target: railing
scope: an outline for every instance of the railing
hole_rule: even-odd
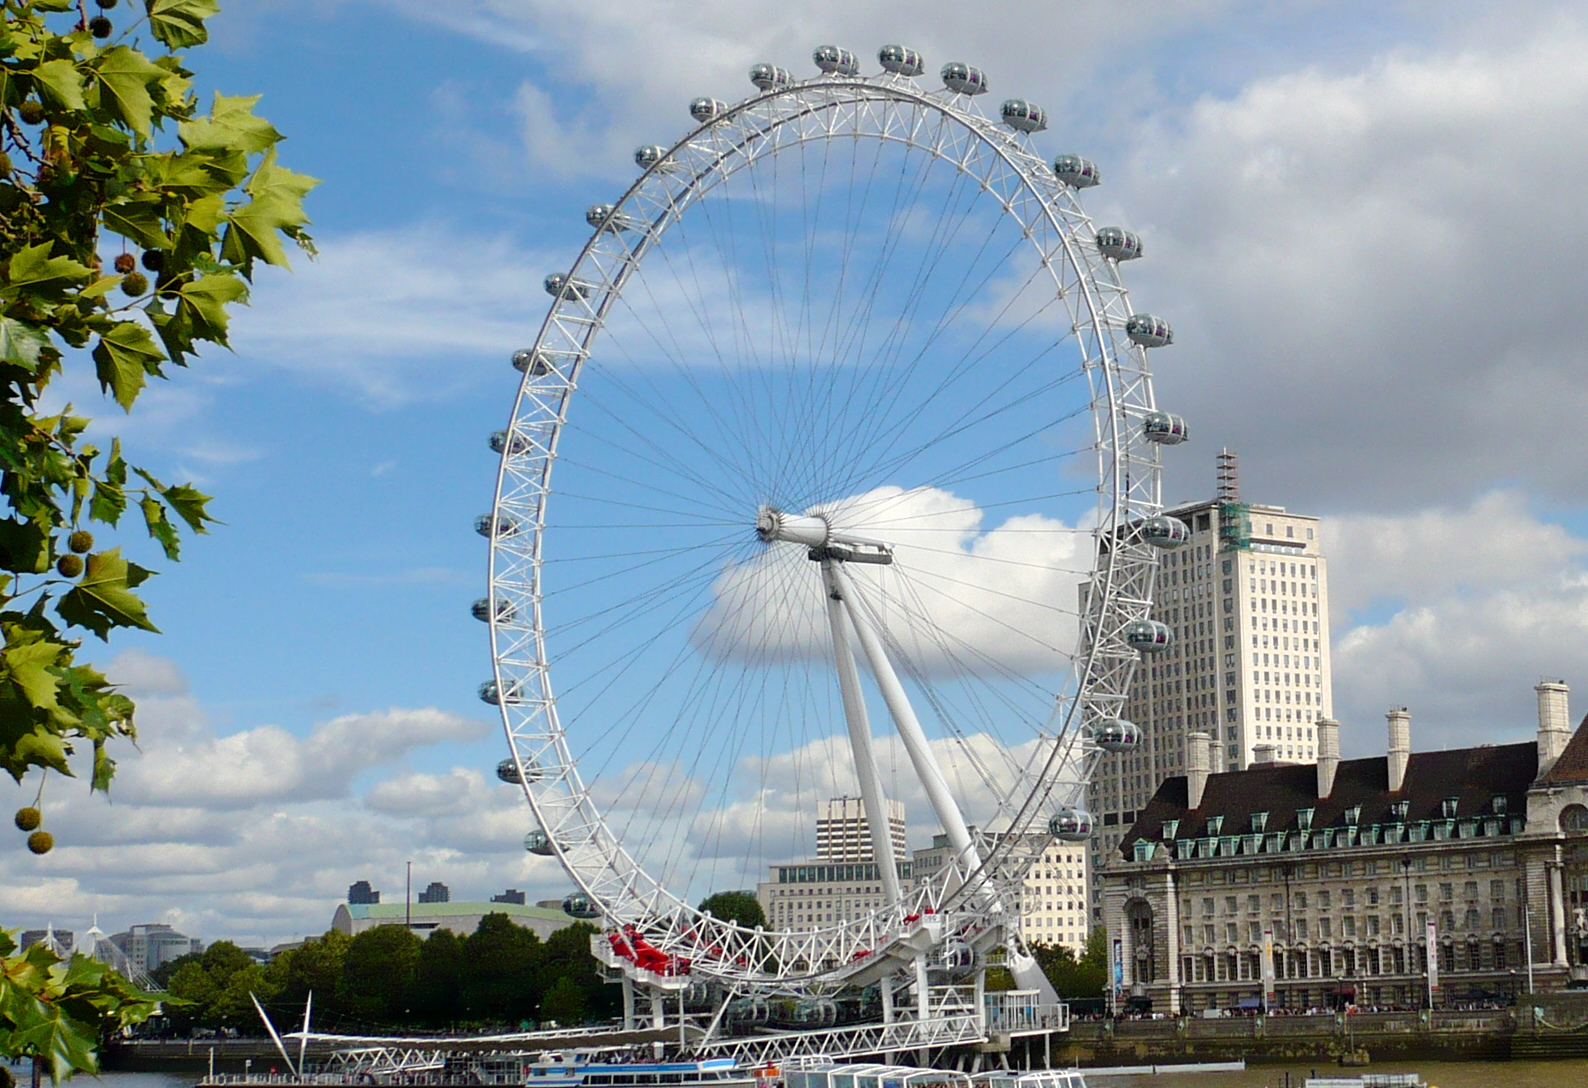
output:
[[[975,1017],[964,1016],[898,1021],[887,1024],[871,1024],[814,1031],[780,1033],[737,1039],[713,1041],[708,1048],[712,1056],[736,1058],[741,1065],[757,1065],[803,1055],[824,1054],[835,1058],[979,1043],[987,1039]]]

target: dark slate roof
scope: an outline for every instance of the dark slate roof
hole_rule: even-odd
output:
[[[1547,773],[1540,779],[1540,783],[1546,785],[1558,785],[1588,782],[1588,727],[1588,717],[1585,717],[1558,759]]]
[[[1251,814],[1267,811],[1266,833],[1298,830],[1297,809],[1313,808],[1312,829],[1345,826],[1345,810],[1361,804],[1360,826],[1392,822],[1391,803],[1409,801],[1406,822],[1442,819],[1441,803],[1449,797],[1458,797],[1457,818],[1492,815],[1492,797],[1504,794],[1509,815],[1525,815],[1527,791],[1537,774],[1537,744],[1532,741],[1509,745],[1411,753],[1402,789],[1394,794],[1387,790],[1387,758],[1383,756],[1340,762],[1330,798],[1318,800],[1315,764],[1261,764],[1242,771],[1210,774],[1200,808],[1187,812],[1187,779],[1182,776],[1165,780],[1120,844],[1121,855],[1129,859],[1136,839],[1161,840],[1163,822],[1178,818],[1177,840],[1205,837],[1208,818],[1223,816],[1222,836],[1252,833]],[[1588,743],[1579,744],[1588,731],[1580,729],[1556,767],[1577,751],[1588,765]]]

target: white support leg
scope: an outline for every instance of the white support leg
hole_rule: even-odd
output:
[[[952,797],[949,787],[905,691],[889,661],[882,643],[853,598],[851,583],[840,565],[833,564],[831,570],[842,600],[909,757],[937,818],[947,834],[963,872],[968,874],[979,866],[979,860],[963,817]]]
[[[845,629],[843,593],[838,583],[833,561],[822,560],[821,567],[836,665],[857,778],[866,812],[873,852],[883,887],[890,903],[899,903],[903,897],[882,784],[872,746],[872,738],[857,669]]]

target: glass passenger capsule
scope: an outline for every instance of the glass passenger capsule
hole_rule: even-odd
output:
[[[471,603],[471,613],[478,621],[489,622],[492,611],[491,598],[480,598]],[[514,618],[516,611],[512,603],[504,598],[500,598],[496,600],[494,611],[496,618],[500,622],[507,622]]]
[[[523,435],[515,434],[510,437],[506,430],[493,431],[489,439],[489,445],[492,451],[498,454],[506,454],[510,456],[520,455],[528,451],[531,447],[529,440]]]
[[[1120,261],[1136,259],[1143,255],[1143,249],[1140,237],[1133,232],[1117,227],[1105,227],[1098,230],[1096,238],[1099,251],[1103,256]]]
[[[483,514],[476,517],[474,524],[475,531],[480,535],[487,538],[504,538],[517,534],[518,526],[511,518],[504,515],[498,517],[491,514]]]
[[[524,846],[527,852],[539,856],[548,857],[555,856],[555,851],[550,836],[542,830],[534,829],[527,833],[524,839]]]
[[[593,228],[613,232],[636,229],[638,225],[634,219],[626,214],[617,211],[613,204],[593,204],[585,213],[586,222]]]
[[[950,62],[941,69],[941,77],[944,84],[948,89],[958,94],[974,96],[984,93],[989,89],[987,78],[980,69],[958,62]]]
[[[650,144],[637,148],[634,154],[634,160],[639,167],[644,170],[658,168],[664,171],[668,171],[676,167],[676,163],[667,159],[668,149],[660,145]]]
[[[1145,654],[1156,654],[1166,651],[1172,643],[1173,637],[1172,631],[1167,625],[1155,620],[1145,619],[1130,622],[1125,626],[1123,634],[1124,640],[1128,646]]]
[[[574,278],[568,274],[556,273],[546,277],[543,284],[547,294],[557,299],[569,299],[586,300],[596,291],[595,285]]]
[[[1106,719],[1098,723],[1093,730],[1093,738],[1098,747],[1112,753],[1119,753],[1131,751],[1137,748],[1143,739],[1142,732],[1135,723],[1122,719]]]
[[[499,706],[519,702],[519,690],[516,684],[510,686],[505,695],[499,688],[495,680],[482,683],[476,691],[481,701],[490,705]]]
[[[858,74],[859,68],[856,56],[850,51],[834,45],[823,45],[816,48],[813,54],[813,59],[819,70],[827,74],[854,76]]]
[[[599,912],[587,897],[581,894],[575,894],[567,897],[561,902],[564,913],[576,918],[591,919],[599,917]]]
[[[1061,808],[1051,816],[1048,825],[1050,834],[1062,841],[1071,842],[1086,842],[1093,833],[1094,821],[1092,815],[1084,809],[1070,808]]]
[[[707,97],[701,97],[691,101],[689,105],[689,111],[691,115],[697,122],[704,124],[713,120],[722,115],[727,109],[726,103]]]
[[[501,760],[497,765],[496,772],[498,779],[505,783],[517,785],[521,785],[525,780],[532,781],[538,781],[544,776],[540,766],[526,760],[524,764],[524,772],[521,778],[518,765],[512,758]]]
[[[513,367],[522,373],[528,373],[534,377],[541,377],[550,371],[551,367],[549,360],[545,354],[528,349],[521,349],[513,353],[512,360]]]
[[[1175,445],[1187,441],[1189,437],[1188,426],[1183,418],[1175,414],[1152,410],[1143,417],[1143,434],[1148,440],[1165,445]]]
[[[896,44],[890,44],[880,48],[878,58],[885,71],[897,75],[912,77],[920,76],[925,71],[923,57],[915,50]]]
[[[1147,519],[1141,523],[1140,532],[1141,538],[1148,544],[1159,549],[1170,550],[1178,548],[1189,542],[1191,531],[1186,523],[1169,515],[1159,515]]]
[[[1100,184],[1100,173],[1094,161],[1076,155],[1061,155],[1054,159],[1053,168],[1055,174],[1061,182],[1075,189],[1089,188]]]
[[[756,87],[763,91],[767,91],[791,85],[794,81],[792,76],[787,70],[769,63],[761,63],[755,65],[750,69],[749,78]]]
[[[1131,316],[1126,323],[1126,334],[1131,341],[1145,348],[1157,348],[1170,345],[1174,342],[1172,329],[1168,322],[1151,314],[1139,313]]]
[[[1047,126],[1046,112],[1043,108],[1020,98],[1014,98],[1003,102],[1000,112],[1003,123],[1009,127],[1021,132],[1030,133],[1046,130]]]

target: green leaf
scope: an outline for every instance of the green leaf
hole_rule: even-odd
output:
[[[129,412],[145,383],[147,375],[160,373],[159,364],[166,357],[146,328],[136,322],[126,321],[117,324],[103,334],[92,353],[102,388],[112,393],[116,402]]]
[[[250,153],[265,152],[283,137],[266,119],[253,116],[253,108],[262,96],[225,96],[216,91],[210,115],[179,124],[178,134],[189,148],[239,151]]]
[[[108,791],[110,782],[115,772],[116,762],[108,756],[104,739],[96,739],[93,743],[93,771],[91,785],[91,790]]]
[[[228,305],[247,298],[248,288],[242,279],[229,273],[205,275],[194,281],[183,285],[179,290],[178,319],[186,321],[194,337],[227,346]]]
[[[118,548],[88,555],[84,574],[78,584],[62,598],[57,608],[59,615],[68,623],[86,628],[105,640],[112,627],[136,627],[155,632],[159,630],[148,620],[144,604],[130,591],[153,573],[124,559]]]
[[[47,527],[36,522],[10,519],[0,519],[0,568],[17,573],[42,573],[50,568],[51,553],[50,535]]]
[[[273,149],[268,152],[245,189],[251,196],[250,201],[230,213],[222,247],[222,257],[247,269],[255,257],[284,268],[289,266],[277,232],[292,235],[308,222],[302,207],[302,199],[319,181],[276,165]]]
[[[27,704],[38,710],[55,710],[58,705],[57,693],[58,679],[51,670],[70,649],[66,645],[46,639],[42,633],[17,625],[8,625],[6,647],[1,651],[7,682],[16,687]]]
[[[146,495],[139,503],[150,536],[159,542],[167,558],[175,562],[179,559],[179,539],[175,528],[167,516],[165,508],[157,499]]]
[[[220,11],[217,0],[145,0],[151,32],[160,41],[173,49],[183,49],[202,44],[208,40],[204,20]]]
[[[50,297],[57,297],[70,287],[89,278],[92,270],[69,257],[49,257],[52,242],[44,242],[17,251],[9,260],[7,282],[4,288],[0,288],[0,295],[13,298],[28,290]]]
[[[31,372],[37,371],[46,351],[50,346],[49,337],[41,330],[13,319],[0,316],[0,363],[21,368]]]
[[[60,108],[76,111],[85,110],[82,77],[74,63],[67,59],[55,59],[40,64],[32,73],[47,99],[54,105]]]
[[[94,68],[99,83],[101,107],[121,121],[139,137],[146,139],[150,137],[153,106],[149,85],[164,78],[168,74],[153,64],[140,52],[124,45],[117,45],[103,53]]]
[[[143,194],[105,206],[102,213],[104,226],[109,230],[135,241],[144,248],[169,249],[172,243],[163,221],[163,204],[159,195]]]
[[[207,504],[213,498],[200,492],[188,484],[171,485],[160,493],[171,508],[196,534],[207,534],[206,524],[217,521],[207,513]]]

